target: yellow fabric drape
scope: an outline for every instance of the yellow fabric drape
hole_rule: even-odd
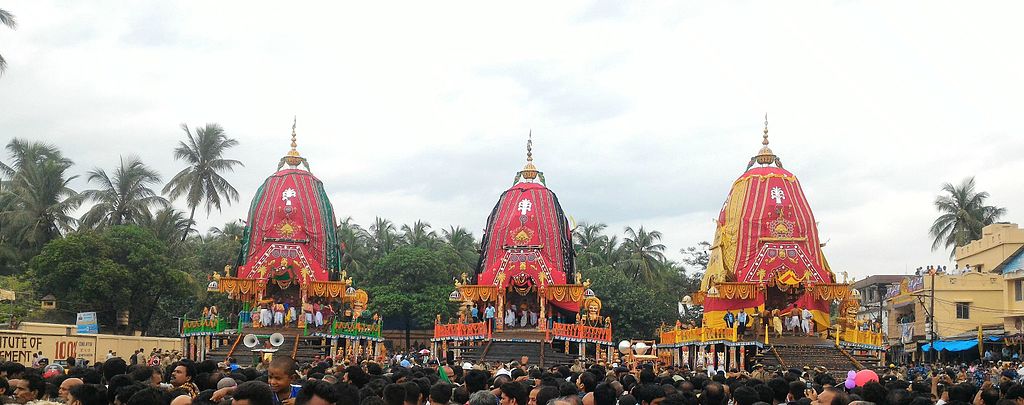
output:
[[[240,295],[250,296],[251,295],[261,295],[265,292],[266,286],[266,280],[254,279],[243,279],[222,277],[218,282],[218,287],[221,292],[225,292],[231,297],[236,297]]]
[[[734,268],[737,254],[739,230],[741,224],[745,201],[749,184],[749,178],[745,177],[738,180],[733,184],[724,209],[724,222],[718,224],[709,259],[709,263],[701,282],[701,290],[706,291],[715,282],[721,282],[735,279]]]
[[[825,300],[843,300],[850,296],[849,284],[829,283],[827,284],[816,284],[810,287],[811,292],[815,298]]]
[[[792,182],[796,181],[795,176],[791,175],[785,175],[777,173],[770,173],[768,174],[751,174],[744,176],[747,178],[757,178],[762,181],[772,178],[780,178],[784,180]]]
[[[545,286],[543,291],[545,299],[561,302],[581,302],[585,290],[582,285],[569,284],[567,285],[551,285]]]
[[[490,285],[463,285],[458,288],[465,300],[472,301],[496,302],[499,294],[496,286]]]
[[[307,294],[312,296],[332,298],[344,297],[349,284],[341,281],[314,281],[309,284],[309,288],[307,288]]]
[[[735,299],[737,298],[745,300],[756,299],[758,286],[756,283],[740,282],[724,282],[715,284],[715,287],[718,289],[720,298],[731,299]]]

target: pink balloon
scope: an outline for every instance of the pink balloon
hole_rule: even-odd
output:
[[[874,371],[865,369],[857,372],[854,380],[857,387],[862,387],[867,383],[871,381],[879,382],[878,376]]]

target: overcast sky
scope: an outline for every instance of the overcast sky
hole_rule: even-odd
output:
[[[764,112],[769,114],[771,147],[800,179],[816,217],[832,269],[858,275],[896,273],[944,261],[948,253],[931,251],[927,229],[936,215],[932,203],[942,184],[973,175],[995,204],[1008,208],[1007,221],[1022,222],[1024,52],[1020,52],[1024,2],[638,2],[604,1],[476,2],[211,2],[121,1],[57,2],[26,0],[0,3],[19,19],[17,31],[0,26],[0,52],[11,65],[0,81],[0,143],[15,137],[54,142],[76,163],[75,173],[116,166],[119,155],[136,154],[168,179],[182,167],[171,151],[184,134],[178,126],[219,122],[241,144],[228,154],[247,166],[227,176],[244,200],[198,221],[202,230],[244,216],[253,193],[287,150],[293,114],[298,116],[299,149],[327,188],[339,218],[350,216],[365,226],[381,215],[401,224],[424,219],[439,229],[455,223],[472,229],[477,238],[494,203],[523,164],[526,134],[533,129],[535,161],[567,212],[578,221],[605,222],[617,233],[627,224],[661,230],[671,258],[679,259],[679,249],[713,237],[715,217],[732,183],[758,148]]]

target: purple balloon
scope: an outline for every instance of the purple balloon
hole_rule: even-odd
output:
[[[848,373],[847,378],[850,380],[854,380],[856,376],[856,371],[854,370],[849,370]]]
[[[848,390],[851,389],[855,388],[855,381],[852,379],[847,379],[844,384],[844,385]]]

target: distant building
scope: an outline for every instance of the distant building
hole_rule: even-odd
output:
[[[1019,248],[999,265],[994,270],[997,274],[1001,274],[1006,283],[1006,287],[1004,297],[1005,307],[1005,314],[1003,326],[1007,334],[1019,334],[1024,333],[1024,247]]]
[[[867,322],[873,324],[877,322],[883,325],[888,325],[890,300],[898,294],[900,283],[911,276],[903,275],[873,275],[857,281],[851,285],[851,289],[859,292],[861,299],[861,306],[857,315],[858,321]]]
[[[1013,223],[996,223],[985,226],[982,231],[982,238],[955,249],[955,255],[957,266],[962,272],[967,269],[971,271],[992,272],[1011,255],[1024,246],[1024,229]]]
[[[1024,230],[1016,224],[1008,223],[997,223],[983,227],[982,238],[956,249],[957,267],[963,269],[967,268],[1001,277],[1004,284],[1002,300],[997,307],[1003,318],[1002,326],[1007,334],[1018,334],[1024,330],[1024,273]]]
[[[934,277],[926,270],[921,276],[911,276],[901,283],[899,293],[891,299],[888,328],[893,350],[898,355],[901,347],[906,356],[905,360],[921,360],[922,347],[931,341],[928,333],[930,328],[927,324],[928,312],[934,309],[936,341],[943,343],[944,339],[957,337],[983,327],[1002,324],[1005,283],[998,274],[975,272],[959,274],[947,274],[936,270]],[[956,350],[966,350],[977,347],[958,346]],[[932,298],[932,283],[934,279],[934,302]]]
[[[918,269],[915,275],[902,282],[898,293],[891,300],[889,334],[893,352],[899,353],[901,348],[907,359],[919,360],[933,338],[929,334],[931,326],[927,325],[928,313],[934,307],[936,349],[942,350],[942,357],[951,352],[977,351],[977,330],[981,326],[987,339],[1000,340],[1003,335],[1021,334],[1024,329],[1024,230],[1014,223],[997,223],[983,227],[981,238],[955,249],[956,265],[952,269],[936,266]],[[934,278],[934,302],[932,295],[932,282]]]

